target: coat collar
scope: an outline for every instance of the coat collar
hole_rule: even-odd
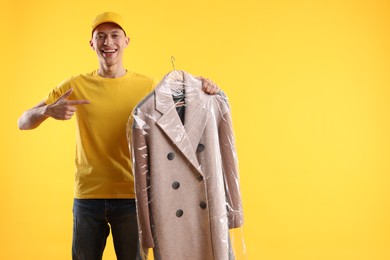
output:
[[[207,107],[210,97],[202,91],[202,85],[201,81],[185,71],[172,71],[166,75],[162,81],[158,85],[155,90],[155,101],[156,110],[163,114],[157,121],[157,124],[161,129],[183,154],[188,160],[198,171],[202,176],[201,168],[196,156],[196,149],[205,127],[207,120],[209,111]],[[172,96],[172,89],[176,87],[185,87],[185,116],[184,127],[177,112]]]

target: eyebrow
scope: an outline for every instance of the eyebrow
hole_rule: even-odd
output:
[[[108,32],[109,33],[117,33],[121,31],[119,30],[115,30]],[[106,34],[106,32],[97,32],[97,34]]]

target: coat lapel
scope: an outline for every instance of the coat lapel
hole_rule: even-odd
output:
[[[203,92],[201,84],[201,81],[193,77],[192,75],[185,73],[185,79],[187,83],[186,88],[186,98],[185,119],[185,128],[195,153],[201,137],[204,131],[205,126],[207,122],[209,113],[209,100],[211,97]]]
[[[184,77],[184,82],[186,93],[185,120],[185,124],[183,125],[178,114],[172,97],[172,93],[171,89],[177,80],[174,77],[170,78],[172,72],[165,76],[165,77],[155,89],[155,95],[156,109],[163,115],[157,120],[157,124],[172,142],[183,154],[186,158],[198,171],[202,175],[203,175],[195,152],[204,129],[207,122],[208,111],[206,107],[207,96],[201,89],[201,82],[188,73],[182,72]]]

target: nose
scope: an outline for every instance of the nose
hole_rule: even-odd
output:
[[[113,40],[110,36],[107,36],[105,39],[104,44],[108,46],[112,44]]]

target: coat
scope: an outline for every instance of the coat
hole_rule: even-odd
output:
[[[152,93],[143,99],[134,110],[128,122],[127,133],[132,156],[135,182],[137,213],[140,243],[142,249],[154,248],[155,259],[181,259],[218,260],[229,259],[229,229],[240,227],[243,223],[243,216],[239,182],[238,163],[235,148],[235,142],[229,106],[226,98],[222,92],[213,96],[202,92],[202,82],[185,71],[173,71],[165,76]],[[185,88],[185,120],[183,125],[175,108],[171,91],[178,87]]]

